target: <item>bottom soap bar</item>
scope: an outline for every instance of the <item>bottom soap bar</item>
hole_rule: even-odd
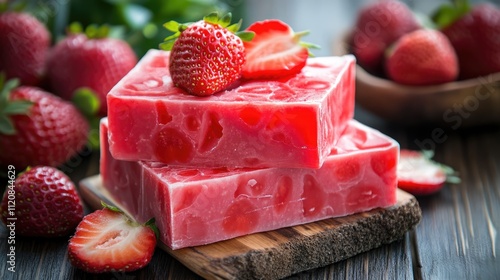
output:
[[[160,233],[162,242],[173,249],[207,244],[256,232],[266,231],[365,211],[380,207],[387,207],[396,203],[396,188],[397,184],[396,169],[400,146],[393,140],[384,135],[353,120],[349,124],[334,150],[320,169],[269,168],[265,169],[230,169],[226,168],[208,169],[178,168],[152,162],[138,162],[122,161],[112,158],[109,152],[107,137],[107,118],[101,121],[101,173],[104,185],[112,197],[130,214],[141,223],[155,217]]]

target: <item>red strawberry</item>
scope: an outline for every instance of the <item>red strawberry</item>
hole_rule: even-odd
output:
[[[171,36],[167,37],[160,47],[165,50],[171,50],[169,68],[174,85],[183,89],[192,95],[207,96],[228,88],[240,79],[245,57],[243,43],[238,35],[245,37],[250,33],[243,33],[233,34],[240,28],[241,22],[229,26],[231,19],[230,13],[221,18],[216,12],[207,16],[202,20],[189,25],[189,26],[172,21],[163,25],[169,30],[176,33]]]
[[[0,123],[0,166],[13,165],[22,170],[28,166],[41,165],[58,166],[65,162],[82,149],[86,143],[89,130],[88,123],[76,108],[72,104],[38,88],[34,87],[22,86],[17,88],[13,79],[3,86],[4,82],[0,76],[0,118],[4,121]]]
[[[45,60],[50,44],[50,34],[44,25],[34,17],[26,13],[18,12],[5,12],[0,15],[0,72],[5,72],[8,78],[19,78],[22,84],[27,85],[37,85],[39,82],[43,73]]]
[[[130,219],[121,212],[107,208],[96,211],[84,217],[78,226],[75,235],[70,239],[68,249],[68,254],[71,264],[85,271],[92,273],[115,272],[115,271],[124,272],[137,270],[147,265],[150,261],[153,255],[156,244],[156,240],[155,231],[149,226],[140,225]]]
[[[453,22],[442,29],[442,32],[448,37],[456,51],[458,57],[460,70],[460,79],[468,79],[493,73],[500,72],[500,10],[492,4],[484,3],[475,6],[469,11],[468,6],[461,6],[462,15],[458,12],[458,18]]]
[[[78,27],[76,31],[71,31],[79,34],[72,34],[57,43],[50,53],[47,62],[47,73],[48,85],[53,93],[67,100],[71,100],[76,89],[83,87],[87,87],[93,90],[99,98],[101,105],[99,115],[107,115],[107,103],[106,98],[107,94],[116,83],[127,73],[134,67],[137,62],[137,57],[129,45],[124,41],[106,37],[107,31],[96,31],[93,35],[89,35],[78,33]],[[102,30],[106,30],[104,26]]]
[[[359,65],[369,72],[382,75],[383,71],[384,53],[387,48],[403,35],[420,28],[420,26],[412,12],[403,2],[389,0],[391,1],[378,1],[370,4],[362,8],[359,13],[352,36],[352,52],[356,57]]]
[[[14,222],[16,234],[25,236],[42,237],[55,237],[66,236],[72,233],[83,217],[83,207],[73,182],[61,171],[52,167],[42,166],[36,166],[20,174],[14,183],[12,188],[8,187],[5,192],[0,206],[0,210],[2,221],[7,225]],[[10,200],[16,203],[14,204],[9,203]]]
[[[298,73],[305,65],[309,54],[308,47],[313,45],[300,42],[300,37],[308,33],[304,32],[294,33],[291,27],[279,20],[264,20],[266,21],[255,22],[247,28],[247,31],[256,33],[252,41],[244,42],[246,54],[246,62],[243,68],[242,74],[244,78],[249,79],[272,78],[277,78]]]
[[[411,85],[427,85],[438,84],[452,81],[456,79],[458,74],[458,64],[455,52],[448,39],[440,32],[436,30],[426,29],[417,30],[405,35],[398,40],[388,54],[386,65],[387,76],[394,81],[402,84]]]
[[[457,183],[461,180],[452,174],[455,172],[449,167],[435,162],[431,160],[432,152],[427,151],[423,152],[402,149],[400,152],[400,158],[397,169],[398,179],[398,187],[415,195],[426,195],[434,193],[440,190],[443,186],[445,182]]]

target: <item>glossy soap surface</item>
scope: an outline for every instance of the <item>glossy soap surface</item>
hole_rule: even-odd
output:
[[[173,86],[168,69],[169,52],[150,50],[134,69],[117,84],[108,95],[108,113],[110,136],[110,150],[115,158],[125,160],[147,160],[179,165],[218,167],[298,167],[319,168],[339,138],[347,123],[354,116],[354,56],[310,58],[301,73],[283,80],[247,81],[209,97],[192,96]]]
[[[245,168],[202,168],[174,167],[159,163],[142,161],[138,162],[115,160],[108,151],[108,124],[105,118],[101,124],[101,173],[105,187],[113,198],[128,212],[140,222],[144,222],[155,216],[161,235],[161,241],[173,249],[212,243],[256,232],[266,231],[365,211],[380,207],[387,207],[396,203],[396,167],[398,159],[399,147],[395,141],[382,134],[355,121],[351,120],[337,144],[320,169],[266,168],[259,169]]]

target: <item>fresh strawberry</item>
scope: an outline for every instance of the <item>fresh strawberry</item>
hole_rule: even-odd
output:
[[[400,157],[397,169],[398,179],[398,187],[401,189],[416,195],[426,195],[434,193],[440,190],[446,182],[455,183],[461,182],[459,178],[455,176],[452,168],[438,163],[432,160],[432,152],[428,151],[424,151],[422,152],[402,149],[400,152]]]
[[[0,72],[5,72],[8,78],[18,78],[25,85],[37,85],[40,81],[44,71],[44,66],[46,57],[50,44],[50,34],[44,25],[34,17],[29,14],[21,12],[6,12],[0,14]]]
[[[358,64],[368,71],[375,74],[382,75],[383,71],[384,53],[387,48],[402,36],[412,31],[419,29],[420,25],[417,21],[411,10],[403,2],[391,0],[385,1],[377,1],[363,7],[359,12],[352,35],[351,48],[352,52],[356,56]]]
[[[489,3],[478,4],[471,9],[467,1],[455,1],[458,2],[453,8],[447,6],[438,11],[434,17],[435,20],[442,29],[442,32],[448,37],[456,51],[458,58],[460,70],[460,79],[468,79],[486,75],[493,73],[500,72],[500,31],[500,9]]]
[[[14,222],[16,234],[24,236],[43,237],[55,237],[66,236],[72,233],[83,217],[83,207],[73,182],[61,171],[53,167],[41,166],[36,166],[22,173],[16,178],[12,188],[8,187],[5,192],[0,206],[0,210],[2,221],[7,225]]]
[[[0,75],[0,130],[0,168],[9,165],[14,165],[20,170],[29,166],[42,165],[57,166],[69,160],[71,156],[75,155],[86,145],[89,127],[87,122],[73,104],[63,100],[54,95],[35,87],[24,86],[16,87],[16,80],[11,80],[5,83],[4,76]]]
[[[241,21],[230,26],[231,14],[220,17],[217,13],[213,13],[190,25],[180,24],[174,21],[167,22],[164,26],[169,30],[176,33],[166,38],[160,47],[165,50],[171,50],[169,68],[174,85],[185,90],[190,94],[200,96],[207,96],[228,88],[240,79],[243,65],[245,61],[245,52],[242,40],[239,36],[245,39],[251,39],[248,32],[239,33],[235,34],[241,26]]]
[[[105,26],[99,29],[88,27],[85,34],[80,33],[81,27],[75,27],[70,29],[70,35],[57,43],[50,53],[47,62],[47,80],[49,88],[54,94],[58,95],[67,100],[71,100],[76,90],[83,87],[92,89],[100,99],[100,115],[107,115],[107,103],[106,98],[107,94],[118,81],[135,66],[137,62],[137,58],[131,47],[126,42],[119,39],[110,38],[106,37],[108,32]]]
[[[405,35],[399,39],[388,53],[386,68],[387,76],[395,82],[408,85],[430,85],[443,83],[452,81],[456,79],[458,75],[458,61],[454,50],[446,36],[437,30],[427,29],[420,29]]]
[[[69,259],[72,265],[89,273],[120,272],[125,272],[137,270],[147,265],[150,261],[153,255],[156,244],[156,236],[154,231],[151,226],[138,224],[118,210],[114,208],[107,207],[101,210],[98,210],[84,217],[78,226],[74,235],[69,241],[68,252]]]
[[[305,65],[309,54],[308,47],[314,46],[311,44],[300,42],[301,37],[308,32],[294,33],[291,27],[285,23],[279,20],[266,20],[253,23],[247,29],[247,31],[256,33],[254,37],[251,41],[244,42],[246,57],[246,62],[243,67],[242,77],[248,79],[278,78],[298,73]]]

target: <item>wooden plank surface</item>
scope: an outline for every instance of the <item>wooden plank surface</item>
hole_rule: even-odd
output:
[[[161,248],[199,275],[207,279],[280,279],[300,272],[334,263],[403,238],[406,233],[417,225],[421,218],[421,211],[417,201],[414,197],[398,189],[398,201],[395,206],[385,209],[376,209],[368,212],[332,219],[261,233],[254,234],[203,246],[191,247],[177,250],[173,250],[161,244]],[[101,177],[97,175],[85,179],[80,182],[80,191],[83,197],[92,207],[101,208],[100,200],[115,204],[102,186]]]

